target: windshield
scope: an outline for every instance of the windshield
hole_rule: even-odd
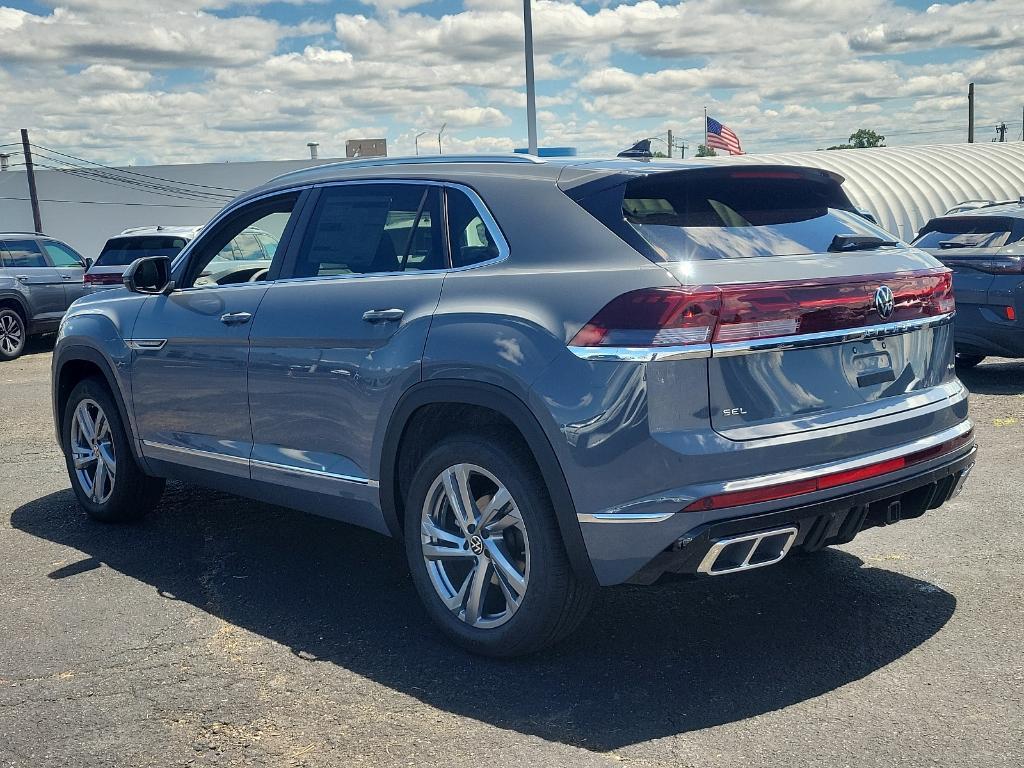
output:
[[[140,258],[152,256],[166,256],[172,258],[182,250],[188,241],[182,237],[160,236],[134,236],[113,238],[108,240],[96,262],[96,266],[125,266]]]
[[[1011,241],[1012,220],[1004,217],[986,216],[968,216],[957,218],[939,218],[928,223],[921,231],[913,244],[921,248],[938,250],[968,248],[999,248]]]
[[[623,214],[627,222],[667,261],[821,253],[827,252],[837,235],[868,237],[891,242],[893,237],[858,214],[853,208],[838,184],[830,179],[818,180],[797,173],[736,170],[727,174],[704,175],[656,174],[627,183],[623,204]]]

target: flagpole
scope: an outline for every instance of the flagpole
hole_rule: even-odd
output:
[[[708,139],[707,126],[707,109],[705,104],[704,109],[704,125],[705,131],[704,129],[705,140],[704,145],[706,150],[708,149],[707,144]]]

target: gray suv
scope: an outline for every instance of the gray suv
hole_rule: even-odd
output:
[[[176,259],[139,259],[125,271],[125,288],[86,298],[65,318],[53,359],[53,413],[74,491],[85,510],[99,520],[133,520],[156,505],[167,477],[188,481],[360,525],[404,540],[413,580],[428,614],[448,637],[473,651],[502,657],[530,652],[563,638],[582,620],[598,585],[653,582],[668,571],[706,578],[769,566],[788,556],[850,541],[863,529],[921,516],[957,493],[976,457],[966,391],[953,372],[951,273],[927,254],[896,241],[856,213],[834,173],[800,168],[576,160],[546,162],[521,156],[359,161],[318,167],[282,176],[232,202]],[[208,264],[236,234],[253,225],[273,234],[280,243],[264,279],[226,286],[197,284]]]
[[[86,268],[86,260],[67,244],[39,233],[13,232],[0,232],[0,361],[15,359],[23,353],[28,336],[55,331],[68,306],[84,294],[83,276]]]

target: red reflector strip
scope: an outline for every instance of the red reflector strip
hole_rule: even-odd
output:
[[[965,434],[932,447],[903,456],[852,469],[825,474],[819,477],[737,491],[728,492],[699,499],[684,508],[682,512],[705,511],[782,499],[832,488],[888,474],[912,465],[924,462],[951,452],[969,443],[973,437],[973,429]]]
[[[84,275],[84,284],[111,285],[122,283],[122,275],[117,273],[112,273],[88,274]]]
[[[1013,321],[1011,320],[1016,320],[1016,315],[1014,307],[1008,305],[1005,310],[1005,314],[1007,319]]]

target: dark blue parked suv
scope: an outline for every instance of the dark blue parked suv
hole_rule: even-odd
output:
[[[558,641],[579,624],[598,585],[652,581],[669,571],[705,578],[772,565],[795,549],[810,552],[939,506],[958,491],[976,457],[965,391],[953,372],[951,272],[924,252],[899,243],[857,214],[833,173],[797,168],[575,160],[549,162],[518,156],[362,161],[323,166],[280,177],[231,203],[176,259],[140,258],[124,272],[125,287],[78,301],[64,320],[53,359],[53,399],[57,430],[74,490],[85,511],[102,521],[134,519],[158,504],[165,477],[185,480],[354,523],[404,540],[413,579],[429,615],[449,637],[476,652],[515,656]],[[268,271],[248,282],[217,286],[198,279],[232,237],[254,225],[280,241]]]

